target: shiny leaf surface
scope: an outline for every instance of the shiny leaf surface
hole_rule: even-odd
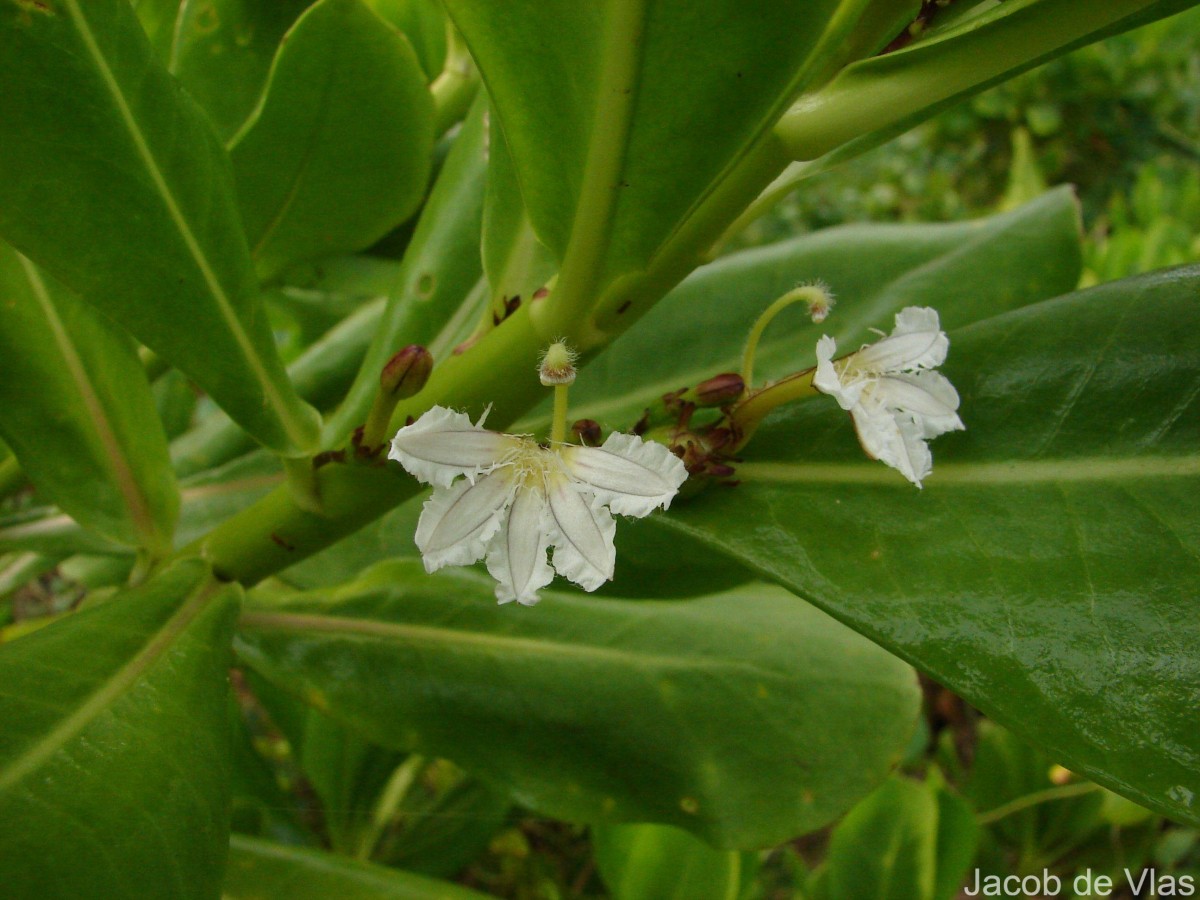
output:
[[[0,717],[5,723],[0,739],[0,882],[12,897],[215,898],[227,847],[229,819],[229,754],[227,720],[229,641],[241,589],[212,581],[204,564],[194,560],[178,564],[147,583],[0,647]]]
[[[871,787],[896,760],[913,726],[918,698],[910,671],[897,660],[775,588],[759,585],[684,602],[612,601],[548,594],[534,616],[494,604],[490,579],[468,572],[429,578],[414,561],[380,565],[354,584],[261,605],[243,618],[240,655],[260,673],[379,743],[450,758],[471,772],[509,786],[515,799],[549,815],[585,821],[649,820],[677,825],[724,846],[763,846],[828,822]]]
[[[847,416],[821,396],[776,413],[747,449],[735,491],[711,491],[654,522],[679,535],[690,535],[787,586],[921,668],[1066,766],[1164,814],[1198,822],[1200,734],[1185,698],[1200,688],[1194,589],[1200,578],[1200,350],[1199,268],[1166,271],[1047,301],[953,332],[946,373],[958,388],[967,429],[934,442],[934,472],[920,493],[887,467],[862,457]]]
[[[261,277],[268,279],[297,262],[363,250],[410,216],[423,196],[430,169],[433,143],[433,104],[417,59],[406,39],[358,0],[320,0],[298,19],[276,57],[261,105],[231,143],[230,152],[247,237]]]
[[[169,548],[179,505],[178,490],[168,462],[166,439],[134,344],[91,308],[39,270],[27,259],[0,243],[0,418],[0,433],[14,450],[42,499],[57,504],[84,525],[109,538],[160,553]]]
[[[0,7],[0,171],[0,233],[25,255],[191,377],[263,444],[284,453],[313,444],[318,427],[316,413],[296,396],[284,374],[261,303],[234,199],[228,159],[206,118],[156,60],[133,12],[124,0],[62,0],[45,6],[9,2]]]
[[[454,884],[350,859],[316,850],[296,848],[236,834],[230,841],[229,863],[222,895],[230,900],[256,900],[260,898],[285,896],[294,900],[325,900],[335,897],[339,900],[484,900],[488,896]]]

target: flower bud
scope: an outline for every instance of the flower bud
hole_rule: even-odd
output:
[[[550,345],[545,352],[540,362],[539,369],[539,375],[542,386],[570,385],[575,381],[576,371],[574,364],[577,355],[564,342],[557,342]]]
[[[571,430],[576,439],[584,446],[591,447],[600,446],[602,433],[599,423],[591,419],[580,419],[573,423]]]
[[[684,395],[684,399],[693,402],[699,407],[712,407],[723,406],[740,398],[745,391],[745,383],[741,375],[729,372],[716,375],[700,383],[691,391]]]
[[[394,400],[412,397],[421,391],[429,379],[433,365],[433,358],[427,349],[418,345],[409,345],[390,358],[381,371],[380,384],[382,393]]]

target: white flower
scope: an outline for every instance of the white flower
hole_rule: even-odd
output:
[[[965,428],[957,413],[960,398],[950,381],[932,369],[945,361],[949,344],[947,335],[941,331],[936,310],[909,306],[896,315],[893,334],[835,362],[836,341],[824,335],[817,344],[817,366],[812,383],[815,388],[836,398],[840,406],[851,413],[861,443],[867,455],[895,468],[918,487],[932,469],[932,459],[926,441],[943,433]]]
[[[448,565],[467,565],[485,557],[488,570],[497,581],[496,596],[500,602],[537,603],[537,590],[549,584],[556,572],[592,592],[612,577],[615,563],[613,514],[644,517],[657,507],[666,508],[687,476],[685,465],[664,446],[628,434],[612,433],[600,448],[559,445],[544,447],[529,437],[491,432],[474,423],[463,413],[435,406],[394,437],[389,455],[417,478],[437,487],[422,510],[415,537],[428,573]],[[552,563],[546,558],[553,547]]]

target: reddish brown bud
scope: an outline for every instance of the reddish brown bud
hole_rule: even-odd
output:
[[[732,372],[719,374],[708,379],[698,385],[690,392],[687,398],[700,407],[713,407],[725,405],[736,400],[742,396],[745,391],[745,383],[741,375]]]
[[[409,345],[397,353],[386,363],[381,372],[380,381],[381,391],[386,395],[396,400],[414,396],[424,387],[428,380],[433,366],[433,357],[424,347],[417,345]]]
[[[599,423],[591,419],[579,419],[571,427],[572,432],[582,445],[590,447],[598,446],[601,442],[602,432]]]

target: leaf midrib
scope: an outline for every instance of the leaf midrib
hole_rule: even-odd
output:
[[[114,75],[77,0],[64,0],[85,47],[92,59],[120,114],[121,119],[169,215],[202,277],[218,311],[255,376],[269,405],[294,446],[301,446],[303,442],[274,383],[269,377],[230,300],[186,220]]]
[[[149,503],[125,455],[106,410],[91,384],[79,353],[65,327],[41,275],[29,260],[18,254],[18,258],[34,296],[47,321],[68,373],[75,384],[101,446],[112,477],[112,482],[122,496],[135,532],[146,546],[153,547],[160,540]]]
[[[239,630],[269,631],[326,635],[339,634],[365,639],[375,639],[410,644],[451,645],[457,648],[474,647],[491,651],[501,651],[517,658],[533,656],[604,662],[628,670],[652,668],[667,669],[743,669],[763,678],[788,677],[785,673],[755,665],[746,660],[681,655],[677,657],[635,652],[609,647],[576,644],[544,639],[490,634],[407,623],[398,623],[323,614],[280,611],[246,611],[239,620]]]
[[[927,484],[932,488],[956,485],[1053,484],[1059,483],[1133,480],[1200,476],[1200,455],[1159,455],[1130,457],[1084,457],[1049,460],[1023,460],[976,462],[937,462]],[[737,466],[737,475],[743,482],[757,484],[877,484],[908,488],[907,484],[889,467],[865,459],[861,462],[833,463],[794,463],[748,462]]]
[[[160,628],[151,634],[142,649],[123,666],[111,675],[69,715],[9,765],[0,770],[0,795],[42,766],[66,744],[81,733],[131,687],[168,651],[175,641],[207,606],[209,601],[224,586],[209,577]]]

